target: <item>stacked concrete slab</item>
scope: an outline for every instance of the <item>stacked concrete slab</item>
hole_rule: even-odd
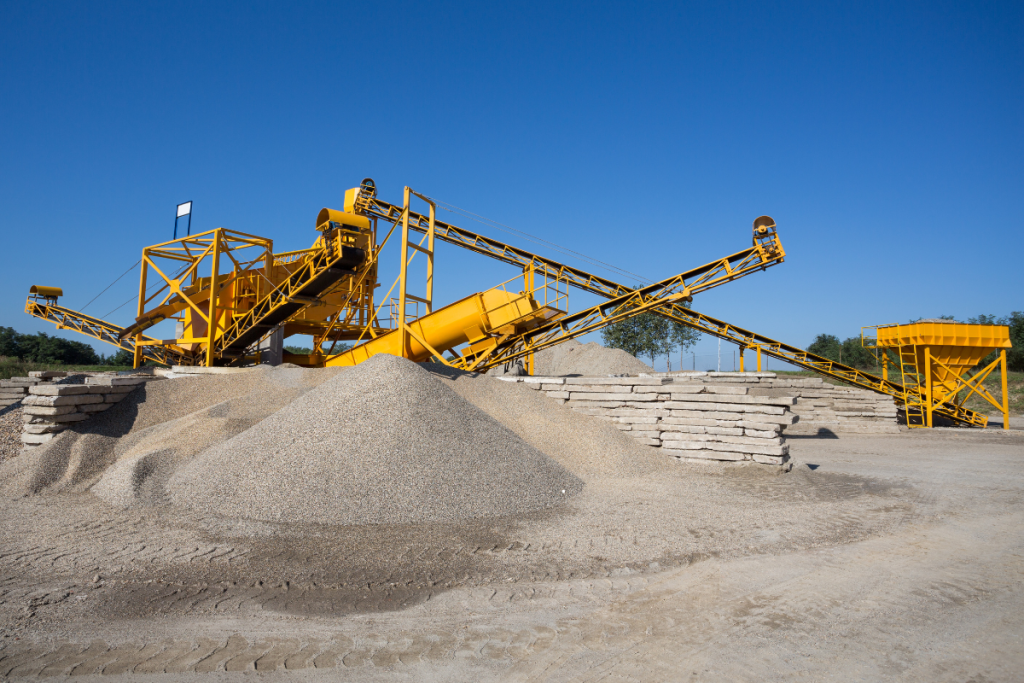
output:
[[[782,431],[800,419],[789,410],[796,400],[791,397],[752,395],[746,386],[715,386],[689,382],[679,383],[666,377],[499,377],[503,381],[520,382],[577,411],[607,420],[645,445],[659,448],[666,454],[681,459],[737,461],[750,460],[764,464],[783,465],[788,461],[788,449]]]
[[[28,394],[29,389],[33,386],[67,382],[70,373],[64,371],[30,371],[27,377],[15,377],[8,380],[0,380],[0,410],[21,402]],[[75,373],[76,377],[80,373]]]
[[[111,407],[123,399],[141,384],[160,378],[152,376],[86,376],[84,384],[36,383],[28,388],[28,394],[22,401],[23,429],[21,438],[24,445],[30,448],[46,443],[67,428]]]
[[[27,394],[30,387],[40,383],[41,379],[30,377],[15,377],[8,380],[0,380],[0,409],[7,407],[20,402]]]
[[[772,396],[791,396],[798,400],[791,410],[800,418],[799,423],[786,431],[791,434],[816,434],[825,431],[839,433],[898,433],[897,408],[890,397],[870,391],[827,384],[820,377],[808,378],[780,377],[774,373],[747,373],[682,372],[678,373],[658,373],[647,376],[669,378],[675,383],[694,384],[705,384],[748,387],[751,395]]]

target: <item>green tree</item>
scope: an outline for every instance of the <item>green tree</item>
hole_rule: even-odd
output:
[[[1010,340],[1012,345],[1011,349],[1007,350],[1007,363],[1008,369],[1016,371],[1024,371],[1024,312],[1018,311],[1013,311],[1010,315],[1000,319],[1000,324],[1008,325]]]
[[[649,311],[620,321],[602,329],[602,340],[605,346],[612,348],[619,348],[636,357],[649,356],[653,365],[655,357],[672,349],[668,320]]]
[[[675,321],[670,321],[670,338],[672,350],[678,349],[680,356],[680,362],[679,369],[683,370],[683,355],[687,349],[693,346],[699,341],[701,334],[698,330],[694,328]],[[689,303],[683,304],[689,309]]]
[[[819,334],[807,348],[807,351],[816,355],[821,356],[834,361],[839,362],[842,349],[842,344],[837,336],[828,334]]]
[[[997,325],[1006,325],[1009,329],[1009,335],[1012,348],[1006,350],[1007,354],[1007,370],[1024,371],[1024,312],[1015,311],[1006,316],[997,318],[993,315],[982,314],[968,319],[968,323],[974,324]],[[998,352],[992,352],[983,359],[975,369],[979,369],[993,362],[998,356]]]
[[[43,333],[38,333],[34,335],[18,335],[17,343],[19,350],[19,357],[26,362],[94,365],[100,363],[100,357],[92,347],[82,342],[66,340],[58,337],[52,337]]]
[[[848,338],[842,342],[841,357],[841,362],[846,365],[862,369],[872,368],[876,363],[874,353],[870,350],[863,347],[860,336]]]
[[[132,366],[134,363],[134,354],[131,352],[124,349],[119,349],[116,353],[109,356],[104,360],[105,364],[116,366]]]
[[[650,316],[650,320],[646,321],[647,339],[644,350],[645,354],[650,358],[652,369],[654,366],[656,356],[670,353],[674,346],[671,337],[671,330],[670,321],[664,317],[647,311],[641,316]]]
[[[21,358],[22,354],[21,348],[19,342],[21,335],[12,328],[8,327],[0,327],[0,356],[16,359]]]

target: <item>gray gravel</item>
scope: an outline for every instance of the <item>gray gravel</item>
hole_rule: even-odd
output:
[[[328,381],[227,442],[208,449],[176,470],[167,483],[167,491],[174,504],[227,516],[269,521],[360,524],[430,522],[519,514],[558,505],[583,489],[583,482],[419,366],[404,359],[381,354]]]
[[[23,447],[20,436],[22,431],[22,411],[21,404],[19,403],[0,410],[0,464],[18,455]]]
[[[675,463],[654,449],[641,445],[605,420],[579,413],[556,403],[541,392],[528,388],[525,384],[508,382],[484,375],[463,372],[435,364],[423,364],[426,368],[447,383],[461,396],[513,431],[530,444],[545,453],[585,481],[589,481],[594,477],[631,477],[678,469]]]
[[[608,348],[594,342],[582,344],[573,339],[537,353],[535,374],[550,376],[596,376],[624,374],[629,375],[652,372],[652,368],[635,357],[620,349]]]
[[[272,369],[261,367],[252,372],[227,375],[216,375],[149,382],[134,391],[112,408],[63,432],[50,442],[26,452],[0,469],[0,489],[12,495],[21,495],[72,488],[86,488],[92,485],[103,472],[158,426],[233,399],[248,395],[262,396],[261,389],[275,373]],[[310,373],[311,378],[327,379],[332,374]]]

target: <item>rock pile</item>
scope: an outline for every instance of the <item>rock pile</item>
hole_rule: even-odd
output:
[[[670,378],[650,377],[592,377],[588,378],[524,377],[502,377],[505,381],[520,382],[577,411],[611,421],[621,430],[645,445],[659,447],[663,453],[682,459],[727,460],[731,461],[752,460],[761,464],[782,465],[788,462],[788,447],[782,434],[784,429],[800,419],[789,410],[796,403],[793,397],[752,395],[746,386],[716,386],[674,381]]]

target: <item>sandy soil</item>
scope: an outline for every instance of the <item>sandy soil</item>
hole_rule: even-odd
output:
[[[361,680],[855,680],[1016,681],[1024,667],[1024,434],[957,430],[916,430],[895,436],[790,439],[797,466],[786,476],[751,467],[678,465],[653,475],[595,480],[564,509],[512,519],[478,520],[470,524],[340,527],[240,523],[205,515],[171,518],[153,510],[121,511],[84,492],[1,500],[0,508],[0,677],[33,678],[70,674],[85,680],[131,675],[132,680],[234,680],[253,670],[306,680],[334,680],[342,675]]]

